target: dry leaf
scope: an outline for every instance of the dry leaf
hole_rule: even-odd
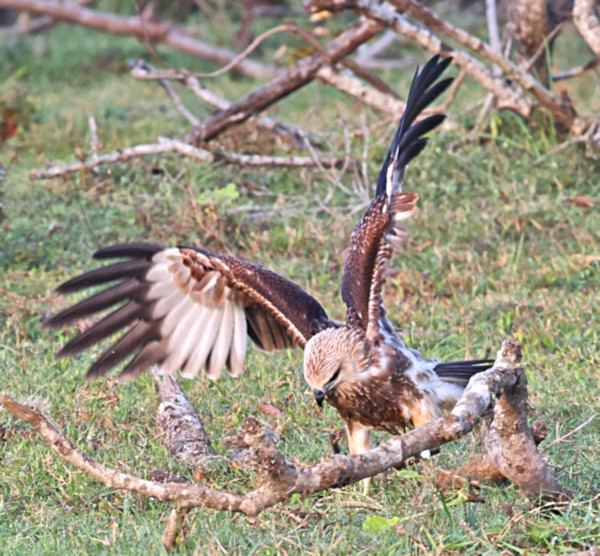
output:
[[[263,414],[272,416],[277,417],[279,417],[283,415],[282,411],[280,410],[276,407],[270,404],[260,404],[259,409]]]
[[[575,205],[580,207],[587,208],[593,207],[596,201],[596,199],[590,197],[584,196],[570,196],[564,198],[564,202],[569,202]]]

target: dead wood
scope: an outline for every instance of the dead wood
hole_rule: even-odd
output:
[[[357,79],[349,75],[340,73],[330,66],[323,66],[317,71],[317,76],[320,80],[357,99],[363,103],[382,112],[393,115],[398,119],[404,111],[405,107],[405,103],[395,97],[374,88],[370,87]]]
[[[25,35],[38,33],[47,29],[55,25],[61,21],[51,16],[43,15],[35,18],[25,17],[27,18],[18,18],[15,24],[4,32],[10,35],[25,36]],[[81,6],[88,4],[92,1],[90,0],[78,0],[73,3],[79,6]]]
[[[157,413],[156,424],[165,444],[175,459],[186,462],[197,467],[204,467],[211,457],[217,455],[205,430],[203,421],[195,411],[173,376],[163,376],[159,388],[161,400]]]
[[[579,32],[596,56],[600,58],[600,22],[596,10],[597,3],[593,0],[575,0],[573,8],[573,16],[574,22]]]
[[[105,164],[111,164],[123,162],[142,157],[168,153],[177,153],[183,155],[199,162],[210,163],[221,161],[225,163],[246,166],[293,167],[339,167],[343,162],[330,156],[316,160],[312,157],[296,156],[284,157],[234,153],[223,151],[211,151],[195,147],[185,142],[169,138],[159,137],[157,143],[145,144],[129,147],[110,153],[90,157],[78,162],[62,166],[52,166],[45,170],[35,170],[30,173],[30,179],[50,179],[88,171]]]
[[[158,70],[142,58],[128,61],[132,68],[131,74],[135,79],[144,80],[158,80],[173,100],[172,89],[166,81],[174,81],[183,85],[204,102],[221,110],[227,110],[232,103],[228,100],[216,94],[201,83],[195,75],[184,69],[175,70],[171,69],[163,70]],[[298,148],[306,148],[303,137],[309,134],[296,125],[288,122],[279,122],[268,116],[259,114],[250,119],[260,128],[284,137],[291,138]],[[184,115],[192,125],[199,125],[199,120],[193,115],[193,120]]]
[[[47,15],[57,20],[80,25],[109,33],[118,35],[135,36],[140,40],[152,44],[162,42],[177,50],[194,56],[221,64],[227,64],[231,62],[238,56],[235,52],[200,41],[187,35],[185,29],[175,26],[168,22],[151,20],[140,16],[129,17],[121,16],[111,13],[80,7],[72,3],[56,3],[43,0],[0,0],[0,7],[42,15]],[[278,73],[276,69],[248,59],[243,59],[236,64],[233,70],[243,75],[262,79],[271,78]]]
[[[523,70],[484,41],[443,20],[414,0],[391,0],[386,4],[380,5],[368,0],[310,0],[309,7],[334,11],[351,10],[369,17],[399,34],[404,35],[423,48],[435,54],[453,57],[453,63],[477,81],[485,88],[494,94],[497,100],[498,108],[513,110],[525,118],[530,120],[534,108],[538,105],[550,111],[557,120],[569,128],[576,134],[580,134],[586,127],[585,122],[578,117],[570,104],[555,96],[529,73]],[[448,37],[492,64],[496,64],[505,73],[503,77],[495,76],[492,70],[470,54],[445,44],[435,33]],[[406,14],[420,21],[426,28],[417,26],[410,22],[401,14]],[[510,84],[506,79],[510,79],[516,86]],[[536,102],[526,95],[530,94]]]
[[[327,64],[334,64],[352,52],[359,46],[375,35],[381,29],[380,25],[366,18],[360,18],[345,31],[321,50],[309,57],[301,59],[274,80],[232,104],[229,108],[218,112],[208,118],[188,134],[187,139],[191,144],[198,144],[210,140],[230,126],[243,122],[312,80],[320,68]]]
[[[196,507],[243,513],[251,520],[266,509],[288,499],[294,493],[305,495],[350,484],[395,467],[429,449],[433,449],[467,434],[493,405],[493,419],[488,427],[484,444],[489,459],[533,500],[549,499],[563,502],[567,497],[537,453],[531,432],[526,422],[526,387],[524,371],[520,365],[520,346],[517,341],[505,340],[494,367],[473,377],[464,394],[450,414],[403,435],[393,437],[375,449],[360,455],[346,456],[338,454],[324,457],[316,466],[297,464],[286,458],[277,447],[277,439],[270,428],[264,427],[254,418],[247,418],[239,434],[228,440],[230,444],[251,450],[253,456],[252,461],[263,481],[259,487],[248,493],[237,493],[200,486],[173,483],[161,484],[116,471],[98,463],[84,454],[66,438],[62,432],[42,414],[20,404],[4,393],[2,405],[15,416],[29,422],[61,459],[77,467],[109,487],[137,492],[175,505],[164,536],[171,540],[177,536],[173,531],[181,526],[179,519],[188,509]]]
[[[490,423],[484,425],[482,432],[482,441],[487,457],[492,465],[506,477],[521,488],[525,495],[536,500],[550,501],[559,501],[568,499],[568,495],[560,486],[539,453],[535,444],[531,428],[527,425],[527,382],[524,370],[520,365],[520,346],[517,346],[506,363],[516,367],[516,381],[512,387],[507,389],[494,406],[494,417]]]
[[[533,66],[541,83],[546,87],[550,86],[550,74],[546,55],[537,55],[539,49],[551,48],[551,42],[546,39],[551,31],[545,0],[507,0],[507,17],[514,41],[517,61],[522,68],[530,59],[534,58]]]

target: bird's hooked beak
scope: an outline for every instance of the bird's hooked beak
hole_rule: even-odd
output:
[[[328,382],[323,385],[323,389],[314,388],[313,391],[317,404],[321,407],[325,398],[330,391],[337,387],[337,380],[339,376],[341,368],[340,366]]]
[[[324,385],[322,390],[316,388],[312,389],[317,403],[321,408],[328,393],[335,388],[336,384],[334,384],[338,374],[337,372],[333,379],[328,382]]]
[[[325,391],[315,388],[313,390],[316,402],[320,408],[321,407],[322,407],[324,399],[325,399],[326,393]]]

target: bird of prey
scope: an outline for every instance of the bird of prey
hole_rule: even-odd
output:
[[[451,61],[435,56],[413,78],[405,110],[379,175],[375,197],[352,234],[343,274],[342,293],[347,315],[343,326],[330,320],[320,304],[296,284],[261,266],[233,257],[185,246],[166,248],[157,245],[129,244],[102,248],[93,255],[97,259],[124,259],[76,277],[58,286],[58,292],[65,294],[100,285],[111,285],[47,320],[46,327],[63,328],[106,309],[118,307],[64,345],[57,357],[73,356],[121,331],[119,338],[92,365],[84,376],[89,379],[104,375],[113,368],[125,362],[118,376],[121,380],[132,380],[153,365],[165,374],[180,371],[184,377],[194,377],[204,367],[210,379],[217,379],[224,368],[235,377],[243,372],[248,338],[265,352],[295,347],[304,348],[304,375],[319,404],[326,401],[337,409],[347,424],[350,452],[356,454],[371,449],[370,431],[376,429],[396,434],[411,425],[417,427],[439,416],[442,410],[456,403],[471,375],[490,367],[492,362],[487,360],[442,363],[435,359],[424,359],[403,344],[385,314],[382,293],[388,262],[406,233],[400,223],[414,213],[418,195],[401,191],[401,186],[407,164],[421,152],[428,140],[422,136],[443,122],[444,115],[433,115],[415,123],[418,114],[446,89],[453,79],[437,80]]]

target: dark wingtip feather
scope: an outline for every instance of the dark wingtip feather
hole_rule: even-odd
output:
[[[158,252],[164,249],[164,247],[155,244],[135,243],[130,243],[128,244],[120,244],[107,247],[98,250],[93,254],[93,258],[97,259],[118,258],[126,257],[129,258],[144,258],[148,259]]]
[[[147,270],[149,264],[147,260],[143,259],[139,260],[134,260],[136,259],[117,263],[93,270],[75,277],[63,283],[56,288],[56,292],[63,294],[75,292],[86,288],[121,279],[139,276]]]
[[[130,279],[104,290],[103,290],[64,310],[43,322],[42,327],[48,329],[58,329],[68,326],[81,319],[89,316],[127,299],[135,294],[140,284],[135,279]]]
[[[436,55],[429,60],[420,73],[417,67],[410,89],[405,110],[391,144],[378,178],[376,196],[385,191],[386,187],[388,166],[392,158],[397,158],[399,164],[403,167],[421,152],[424,146],[422,135],[438,126],[444,119],[445,115],[433,116],[413,126],[414,121],[423,109],[432,102],[447,89],[452,82],[454,78],[447,78],[437,83],[434,83],[452,61],[451,57],[440,59],[440,55]],[[417,148],[415,144],[421,145]]]

